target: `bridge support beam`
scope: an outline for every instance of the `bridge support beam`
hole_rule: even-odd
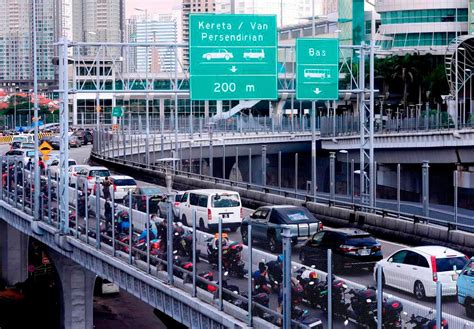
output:
[[[17,230],[3,221],[0,221],[0,261],[1,277],[4,278],[8,285],[12,285],[26,280],[28,276],[27,270],[28,264],[28,236]]]
[[[61,282],[62,292],[61,327],[75,329],[88,329],[93,328],[93,294],[96,275],[82,267],[70,259],[50,250],[49,252],[57,271]]]

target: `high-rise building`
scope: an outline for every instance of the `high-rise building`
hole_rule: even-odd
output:
[[[182,0],[182,40],[186,45],[189,41],[189,15],[192,13],[212,13],[216,12],[216,0]],[[186,46],[183,50],[183,66],[188,68],[189,64],[189,50]]]
[[[277,16],[277,26],[280,27],[298,24],[308,20],[312,13],[312,7],[314,4],[316,14],[320,13],[321,9],[318,3],[320,1],[306,0],[271,0],[267,1],[249,0],[236,0],[234,3],[234,12],[237,14],[254,14],[258,15],[265,14],[272,14]],[[221,13],[232,13],[231,0],[216,0],[216,12]]]
[[[324,0],[322,3],[322,14],[325,15],[333,14],[338,12],[338,4],[339,0]]]
[[[469,17],[473,14],[468,11],[469,0],[447,1],[419,0],[418,1],[402,0],[395,1],[387,0],[379,0],[375,2],[376,10],[381,16],[381,24],[379,30],[382,48],[389,49],[398,53],[428,52],[434,55],[444,55],[446,51],[446,46],[457,36],[468,33]]]
[[[124,29],[125,0],[36,0],[37,40],[38,79],[42,88],[55,89],[57,84],[56,68],[52,60],[56,53],[55,43],[64,37],[72,41],[86,41],[119,42],[123,41]],[[33,76],[33,58],[32,54],[33,44],[33,2],[29,0],[0,0],[0,85],[16,85],[23,89],[28,89],[32,86]]]
[[[2,85],[15,85],[27,90],[32,84],[33,78],[33,3],[29,0],[0,0],[0,42],[0,80]],[[72,31],[71,16],[71,0],[36,0],[37,37],[36,41],[37,49],[38,79],[42,88],[54,84],[55,79],[55,68],[52,62],[55,52],[54,44],[61,36],[70,36]]]
[[[171,14],[161,14],[161,15],[150,17],[147,20],[145,16],[135,17],[127,21],[134,26],[128,27],[128,31],[133,34],[128,38],[134,41],[130,42],[146,43],[161,43],[176,44],[178,41],[178,18]],[[176,58],[174,49],[166,48],[150,48],[147,55],[147,51],[145,47],[137,47],[132,57],[136,57],[136,71],[129,71],[143,73],[147,71],[152,73],[167,72],[174,71],[176,64]]]

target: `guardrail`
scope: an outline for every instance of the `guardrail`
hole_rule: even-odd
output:
[[[83,232],[78,229],[80,223],[76,206],[78,192],[77,188],[70,187],[68,191],[70,196],[70,208],[76,212],[76,220],[70,217],[70,223],[74,224],[70,231],[71,237],[75,237],[80,242],[85,243],[120,259],[164,281],[170,278],[161,271],[166,269],[168,263],[166,259],[155,259],[158,263],[157,267],[150,265],[150,250],[149,243],[146,252],[132,246],[131,241],[127,244],[123,243],[100,230],[100,225],[96,225],[91,221],[90,226]],[[205,285],[210,285],[219,290],[219,284],[197,277],[195,271],[187,271],[177,266],[173,266],[173,285],[189,293],[212,305],[216,305],[216,296],[196,286],[197,281]],[[22,178],[21,185],[17,180],[18,169],[15,169],[14,180],[8,179],[7,186],[1,186],[1,198],[10,204],[10,206],[22,209],[26,212],[31,212],[31,203],[25,207],[25,201],[30,201],[25,196],[25,182],[31,186],[31,179],[29,171],[22,170]],[[246,269],[250,271],[257,268],[258,262],[275,259],[276,255],[254,248],[249,250],[244,245],[242,255],[246,265]],[[52,181],[50,176],[43,176],[48,186],[47,214],[43,214],[42,218],[45,223],[56,228],[60,227],[58,217],[50,215],[53,210],[51,192],[57,186],[56,182]],[[138,232],[146,228],[149,214],[121,205],[117,205],[117,210],[129,210],[131,223]],[[99,217],[99,222],[104,222],[100,215],[105,206],[106,199],[100,198],[98,203],[95,195],[90,195],[87,202],[91,207],[87,222]],[[207,233],[185,227],[185,230],[193,234],[196,246],[204,254],[207,247],[207,239],[211,236]],[[395,297],[403,303],[406,312],[418,315],[425,315],[429,313],[431,307],[425,307],[401,298]],[[473,323],[445,312],[442,317],[447,318],[451,328],[468,329],[474,328]],[[243,321],[247,319],[247,313],[231,303],[223,301],[223,311]],[[304,268],[318,272],[320,280],[327,280],[328,278],[325,272],[305,266],[298,262],[292,261],[290,266],[294,269]],[[254,307],[270,314],[276,319],[281,316],[272,309],[261,306],[255,303]],[[257,328],[268,328],[272,325],[256,317],[253,324]],[[346,280],[349,289],[363,289],[362,285]],[[223,294],[234,294],[231,290],[222,288]],[[236,299],[246,301],[245,296],[235,296]],[[252,267],[249,262],[250,251],[252,255]],[[112,246],[105,241],[113,239]],[[90,235],[88,230],[95,231],[95,235]],[[168,217],[168,223],[173,221],[172,217]],[[127,250],[121,250],[120,246],[129,248]],[[195,261],[192,265],[195,269],[197,265]],[[145,255],[148,261],[142,260]],[[163,219],[157,218],[158,223]],[[73,239],[70,243],[76,243]],[[350,321],[356,321],[352,317]],[[293,324],[299,324],[295,320]],[[189,284],[192,279],[193,285]],[[384,297],[390,298],[389,294]],[[21,190],[20,197],[18,191]],[[43,200],[43,209],[45,205]]]
[[[224,184],[229,186],[279,195],[287,197],[293,197],[300,200],[320,203],[328,205],[330,207],[339,207],[345,209],[357,210],[359,211],[363,210],[370,213],[381,215],[384,217],[393,218],[410,221],[414,223],[422,223],[438,225],[445,227],[451,230],[459,229],[474,233],[474,225],[461,224],[434,218],[375,207],[339,200],[331,200],[330,198],[304,193],[286,190],[271,186],[263,186],[258,184],[246,182],[238,182],[222,178],[218,178],[196,173],[174,169],[172,173],[183,177],[194,178],[198,180],[207,181],[216,184]],[[128,164],[140,168],[149,169],[163,174],[170,172],[170,168],[162,165],[146,164],[128,159],[115,158],[101,155],[96,152],[92,152],[95,157],[120,164]]]

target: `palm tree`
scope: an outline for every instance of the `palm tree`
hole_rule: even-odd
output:
[[[400,78],[403,82],[404,86],[403,91],[403,103],[406,108],[407,104],[408,90],[408,85],[414,82],[415,77],[418,73],[418,70],[414,63],[412,59],[413,55],[407,54],[406,56],[400,57],[394,67],[394,72],[391,77],[394,79]]]

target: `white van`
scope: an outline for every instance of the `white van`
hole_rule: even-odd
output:
[[[241,224],[242,220],[242,208],[240,196],[238,192],[209,189],[191,190],[185,192],[178,207],[181,221],[185,226],[192,226],[192,214],[195,209],[196,213],[196,225],[202,230],[207,230],[218,231],[219,216],[222,216],[222,227],[231,229],[231,231],[236,231]]]

